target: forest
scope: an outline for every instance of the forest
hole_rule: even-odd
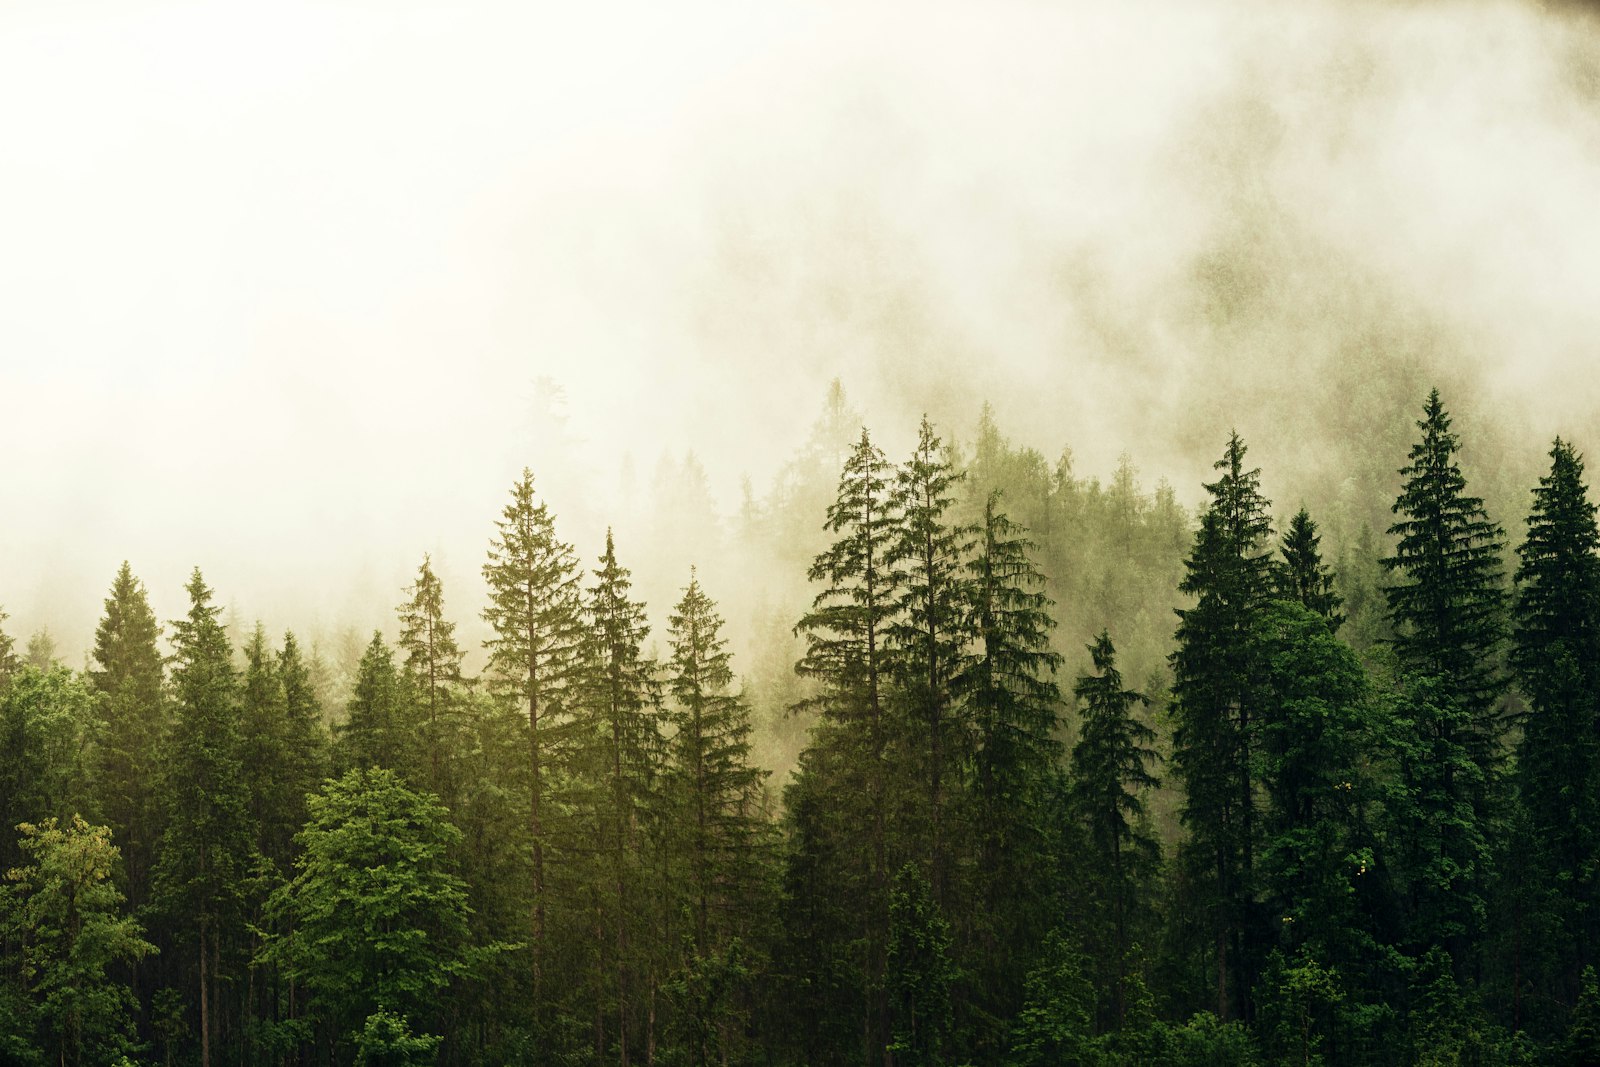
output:
[[[423,556],[392,617],[341,671],[305,636],[234,625],[197,566],[182,618],[159,621],[131,564],[115,573],[82,670],[60,661],[47,634],[0,640],[0,1059],[12,1064],[506,1064],[635,1065],[1586,1064],[1600,1056],[1600,538],[1579,452],[1559,436],[1515,514],[1495,514],[1461,462],[1462,437],[1437,389],[1414,406],[1409,450],[1386,459],[1399,491],[1340,517],[1339,551],[1323,546],[1327,520],[1265,499],[1259,462],[1238,432],[1216,443],[1214,475],[1191,510],[1165,482],[1146,494],[1127,458],[1107,483],[1006,439],[988,408],[965,445],[924,418],[908,456],[885,456],[835,383],[810,442],[762,500],[747,500],[729,538],[803,592],[800,609],[772,625],[725,618],[711,567],[682,574],[659,634],[635,589],[628,544],[571,545],[530,469],[484,510],[486,603],[462,605]],[[480,650],[457,639],[457,622],[480,614],[490,636]]]

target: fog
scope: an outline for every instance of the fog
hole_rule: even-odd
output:
[[[1600,24],[1577,9],[1511,4],[382,4],[353,2],[243,5],[11,2],[0,11],[0,595],[18,640],[47,625],[71,663],[81,658],[117,564],[128,558],[164,620],[183,611],[182,581],[197,563],[238,617],[302,629],[385,626],[424,551],[444,574],[448,611],[476,634],[484,550],[512,479],[526,466],[585,561],[616,523],[622,559],[645,537],[653,472],[692,453],[721,512],[734,512],[746,476],[758,497],[804,440],[834,377],[892,453],[904,450],[923,411],[956,437],[968,435],[986,398],[1008,436],[1103,474],[1128,450],[1148,483],[1165,476],[1190,504],[1231,426],[1243,433],[1275,499],[1380,511],[1428,385],[1441,386],[1491,501],[1526,493],[1556,432],[1594,452],[1600,374]],[[652,555],[641,588],[673,590],[716,544],[686,536]]]

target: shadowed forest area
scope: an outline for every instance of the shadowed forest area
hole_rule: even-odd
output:
[[[1190,509],[1165,482],[1145,490],[1127,456],[1104,480],[1010,441],[988,408],[962,443],[924,419],[907,454],[886,455],[836,382],[805,446],[760,499],[749,492],[708,572],[766,574],[759,599],[688,570],[653,628],[621,540],[572,545],[529,470],[485,509],[484,604],[462,604],[424,556],[387,626],[342,670],[291,633],[232,632],[201,569],[193,570],[183,617],[159,621],[129,564],[115,574],[83,669],[60,662],[48,633],[0,643],[0,1060],[21,1064],[959,1064],[1590,1063],[1600,1056],[1600,884],[1600,541],[1581,454],[1557,437],[1541,473],[1515,491],[1463,464],[1479,426],[1457,424],[1437,390],[1418,398],[1391,457],[1393,497],[1331,506],[1332,519],[1263,496],[1263,457],[1232,433]],[[482,616],[482,649],[457,639],[457,621]],[[718,603],[732,594],[757,605],[730,624]]]

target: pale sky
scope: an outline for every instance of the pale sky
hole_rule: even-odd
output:
[[[729,510],[747,473],[760,493],[801,441],[836,375],[887,442],[906,441],[924,409],[964,434],[987,397],[1011,434],[1052,454],[1070,443],[1085,470],[1107,473],[1124,448],[1190,496],[1216,442],[1235,424],[1293,475],[1315,437],[1289,428],[1306,372],[1366,337],[1414,337],[1532,431],[1535,453],[1558,430],[1592,446],[1600,401],[1600,66],[1597,28],[1531,4],[939,3],[579,4],[420,2],[136,3],[12,0],[0,7],[0,595],[18,641],[43,624],[80,656],[118,562],[130,559],[164,620],[182,611],[182,580],[199,563],[224,602],[275,627],[381,623],[424,550],[443,562],[460,616],[476,615],[483,550],[512,478],[527,464],[586,560],[614,512],[623,457],[646,479],[663,453],[696,452]],[[1218,323],[1208,293],[1241,264],[1266,271],[1274,310]],[[1218,374],[1249,375],[1260,388],[1221,388]]]

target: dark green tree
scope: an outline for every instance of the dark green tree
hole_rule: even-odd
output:
[[[104,724],[96,750],[95,789],[98,810],[121,847],[127,897],[134,908],[145,904],[159,823],[160,805],[157,791],[160,750],[167,723],[162,658],[157,646],[161,632],[143,586],[124,560],[104,604],[104,614],[95,632],[89,676],[99,696]]]
[[[733,675],[717,609],[692,576],[669,621],[670,657],[666,665],[667,685],[672,697],[670,719],[675,728],[669,743],[665,785],[676,839],[674,849],[683,869],[682,902],[691,918],[691,937],[684,939],[694,954],[684,965],[692,971],[727,955],[734,941],[748,941],[759,900],[760,866],[764,849],[761,806],[763,772],[750,764],[750,711],[740,695],[732,691]],[[713,1014],[691,1021],[687,1031],[696,1038],[688,1059],[699,1067],[713,1063],[708,1036],[717,1033],[716,1047],[726,1052],[737,1047],[733,1022],[737,1004],[730,989],[728,998],[718,1004],[700,999],[700,1008]]]
[[[547,863],[552,817],[561,810],[551,803],[560,767],[567,755],[572,710],[571,689],[576,678],[583,638],[578,569],[572,547],[558,539],[547,503],[535,503],[532,473],[525,468],[498,523],[483,572],[491,600],[483,615],[495,633],[485,644],[490,654],[488,671],[495,693],[524,712],[527,723],[527,831],[531,844],[531,972],[535,1013],[542,1007],[547,927]]]
[[[1460,966],[1484,923],[1484,900],[1491,874],[1486,844],[1500,801],[1500,771],[1505,723],[1499,699],[1506,685],[1498,664],[1504,628],[1504,597],[1501,585],[1502,530],[1487,517],[1480,499],[1469,495],[1456,457],[1458,442],[1436,389],[1427,398],[1418,441],[1411,449],[1389,534],[1397,538],[1395,554],[1382,561],[1393,582],[1385,588],[1394,632],[1393,647],[1401,668],[1408,676],[1401,716],[1413,729],[1396,739],[1401,746],[1399,787],[1415,807],[1409,820],[1395,822],[1395,833],[1416,840],[1421,826],[1438,839],[1432,854],[1411,853],[1420,868],[1408,871],[1415,946],[1444,945]]]
[[[1269,546],[1268,503],[1259,492],[1260,469],[1245,469],[1246,446],[1235,432],[1215,466],[1222,476],[1205,487],[1211,499],[1195,539],[1180,591],[1197,599],[1191,608],[1178,610],[1177,649],[1173,654],[1173,759],[1184,788],[1182,818],[1191,833],[1179,852],[1213,941],[1217,1015],[1225,1022],[1235,1011],[1248,1018],[1250,990],[1264,940],[1256,897],[1255,861],[1260,829],[1257,818],[1258,785],[1252,768],[1262,674],[1258,630],[1277,581]]]
[[[19,824],[24,865],[6,871],[7,885],[0,889],[0,929],[7,944],[13,945],[26,1008],[52,1053],[51,1060],[62,1065],[109,1064],[137,1051],[131,1016],[136,1005],[130,988],[114,975],[119,965],[139,960],[154,950],[135,919],[123,913],[124,898],[111,878],[119,854],[106,827],[92,827],[76,814],[65,826],[52,817],[39,824]]]
[[[1516,576],[1514,644],[1511,657],[1519,686],[1529,705],[1517,754],[1516,788],[1531,830],[1526,839],[1538,882],[1549,889],[1545,904],[1554,911],[1553,949],[1561,1000],[1571,1004],[1578,992],[1576,978],[1593,958],[1597,934],[1600,855],[1600,672],[1600,533],[1583,478],[1584,462],[1569,443],[1557,438],[1550,452],[1552,467],[1536,488]]]
[[[892,1061],[904,1067],[936,1067],[949,1062],[947,1048],[953,1023],[951,991],[960,974],[951,957],[952,943],[950,927],[934,898],[928,878],[916,864],[908,863],[896,875],[890,902],[889,971],[893,1017]]]
[[[379,631],[375,631],[361,659],[345,722],[340,733],[340,765],[346,769],[376,767],[393,769],[415,783],[427,779],[423,769],[418,767],[415,696],[407,679],[395,664],[393,653]]]
[[[189,953],[183,962],[198,990],[202,1067],[210,1067],[219,1006],[219,983],[233,974],[233,953],[241,938],[245,887],[256,858],[241,760],[239,692],[228,638],[198,567],[186,587],[191,603],[187,617],[171,622],[174,650],[172,677],[175,718],[165,751],[163,788],[167,801],[166,821],[154,870],[154,902],[179,944]]]
[[[1088,924],[1104,948],[1097,954],[1105,966],[1100,973],[1102,988],[1108,984],[1115,1026],[1125,1026],[1128,1009],[1128,970],[1133,947],[1131,927],[1142,918],[1154,863],[1159,859],[1159,845],[1147,829],[1144,795],[1159,784],[1151,769],[1157,760],[1154,730],[1133,716],[1134,707],[1149,704],[1144,694],[1124,688],[1110,637],[1104,630],[1088,648],[1096,673],[1081,675],[1073,690],[1082,707],[1079,739],[1071,754],[1071,779],[1074,805],[1086,826],[1092,856],[1088,862],[1100,875],[1093,880],[1097,911]]]
[[[800,843],[801,849],[818,858],[828,855],[838,866],[823,874],[827,892],[854,898],[859,942],[854,996],[842,1004],[812,1006],[830,1015],[846,1009],[850,1000],[862,1007],[863,1055],[876,1060],[891,1041],[885,972],[888,929],[891,767],[887,756],[891,732],[889,631],[897,616],[898,591],[889,558],[897,533],[890,466],[865,429],[841,472],[837,498],[828,510],[825,528],[838,538],[816,558],[809,571],[810,580],[823,586],[795,629],[806,640],[806,651],[795,670],[819,684],[819,694],[803,706],[820,712],[821,720],[812,733],[810,758],[802,757],[800,790],[818,790],[817,804],[846,806],[848,813],[830,812],[827,819],[796,823],[797,833],[820,831],[838,817],[858,828],[847,841]],[[835,930],[814,930],[806,939],[836,953],[848,952]]]
[[[925,416],[914,453],[894,474],[893,505],[901,517],[897,537],[890,546],[886,562],[895,572],[899,591],[898,616],[887,631],[898,678],[898,692],[910,710],[911,743],[926,791],[924,818],[928,826],[925,856],[936,900],[944,901],[953,863],[947,825],[948,793],[960,791],[962,771],[973,755],[971,731],[953,694],[954,682],[963,669],[971,640],[967,562],[973,547],[972,530],[951,520],[955,486],[961,478]]]
[[[1295,601],[1326,619],[1331,630],[1337,632],[1344,621],[1341,596],[1335,591],[1333,574],[1323,563],[1319,545],[1321,538],[1316,525],[1303,506],[1295,515],[1283,535],[1281,549],[1283,564],[1279,574],[1279,594],[1283,599]]]

